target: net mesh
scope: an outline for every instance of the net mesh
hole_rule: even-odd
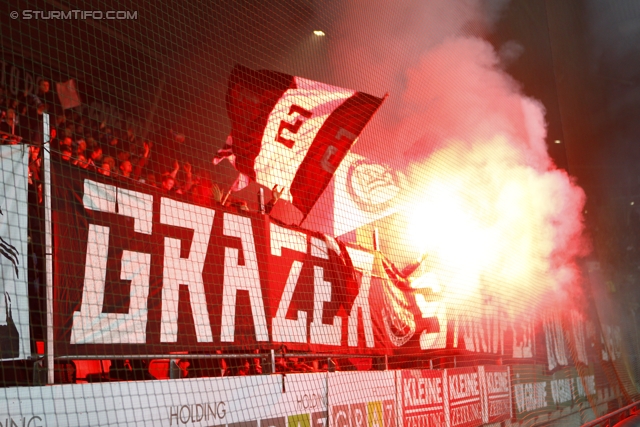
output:
[[[517,62],[523,46],[510,41],[522,2],[344,2],[299,0],[141,3],[108,1],[58,2],[46,0],[1,5],[2,51],[0,78],[2,198],[0,202],[0,425],[107,425],[362,426],[579,425],[638,399],[638,337],[633,303],[621,302],[606,262],[608,243],[601,235],[586,236],[585,193],[567,171],[567,154],[553,142],[564,130],[560,115],[561,94],[537,93],[536,82],[555,82],[552,59],[559,27],[542,2],[526,12],[543,24],[546,44],[538,56],[536,80]]]

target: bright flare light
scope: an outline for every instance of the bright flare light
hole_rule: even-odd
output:
[[[325,36],[325,33],[323,31],[319,30],[316,30],[312,33],[315,33],[313,34],[320,37]]]
[[[576,242],[583,225],[576,220],[583,208],[584,194],[575,187],[564,171],[554,170],[540,171],[526,164],[526,155],[507,142],[506,138],[497,137],[490,141],[474,147],[464,143],[454,143],[432,155],[427,163],[416,167],[412,177],[414,191],[409,211],[409,231],[413,246],[427,256],[428,270],[437,276],[445,298],[468,307],[472,304],[483,304],[487,296],[500,300],[514,314],[525,314],[550,293],[572,283]]]

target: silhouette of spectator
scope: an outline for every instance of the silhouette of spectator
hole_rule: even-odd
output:
[[[161,190],[166,193],[171,193],[175,191],[174,187],[175,185],[175,178],[170,174],[164,174],[162,178]]]

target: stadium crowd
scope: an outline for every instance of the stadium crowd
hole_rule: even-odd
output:
[[[213,182],[208,171],[200,171],[196,174],[189,162],[182,159],[171,159],[159,153],[154,153],[152,138],[161,138],[165,146],[178,146],[184,142],[185,135],[171,131],[172,142],[167,135],[155,135],[151,138],[144,138],[136,134],[131,124],[122,129],[113,128],[104,120],[100,122],[92,118],[82,116],[77,109],[63,109],[57,97],[53,92],[49,81],[41,80],[35,93],[24,92],[15,97],[10,96],[6,88],[0,87],[0,137],[3,144],[29,144],[31,152],[30,159],[30,183],[40,190],[38,200],[42,202],[40,176],[43,117],[44,112],[50,114],[50,145],[52,154],[73,165],[107,176],[138,181],[170,194],[181,195],[200,205],[209,206],[220,203],[241,210],[248,210],[246,202],[235,199]],[[274,191],[272,200],[267,206],[268,210],[278,200],[281,192]]]
[[[152,139],[137,136],[132,125],[119,130],[108,126],[107,122],[81,116],[76,109],[63,109],[48,80],[41,80],[35,93],[24,92],[15,97],[0,85],[0,144],[23,144],[29,146],[29,278],[30,311],[33,339],[37,341],[44,339],[44,256],[42,168],[44,113],[50,114],[50,153],[64,162],[95,173],[124,180],[133,180],[156,188],[160,191],[182,197],[202,206],[224,205],[241,211],[248,210],[246,202],[235,199],[213,182],[206,171],[195,174],[191,164],[185,161],[154,157]],[[185,372],[180,376],[236,376],[262,374],[264,361],[256,353],[256,357],[183,360],[176,365]],[[93,381],[157,379],[150,374],[150,360],[110,360],[107,374],[89,376]],[[326,360],[285,357],[283,349],[282,356],[277,358],[274,370],[278,372],[316,372],[328,369]],[[283,192],[273,188],[271,201],[264,207],[268,214]],[[184,142],[184,135],[171,132],[175,140],[167,143],[177,145]],[[72,381],[61,377],[56,382]],[[342,369],[349,369],[343,360]]]

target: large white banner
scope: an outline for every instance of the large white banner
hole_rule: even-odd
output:
[[[1,176],[0,193],[0,359],[24,359],[30,355],[27,255],[28,217],[28,150],[27,146],[0,146],[0,172]]]

